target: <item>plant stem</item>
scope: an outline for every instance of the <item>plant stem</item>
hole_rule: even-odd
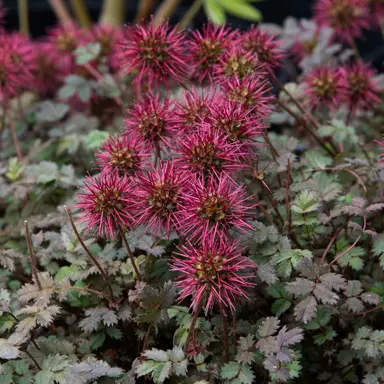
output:
[[[330,241],[322,256],[320,262],[320,266],[323,263],[329,251],[336,239],[340,232],[342,231],[343,227],[340,227],[336,232]]]
[[[105,25],[110,25],[120,27],[124,24],[125,16],[125,6],[126,0],[104,0],[102,13],[98,24]]]
[[[134,257],[129,245],[127,241],[124,233],[122,228],[120,227],[119,226],[120,235],[123,243],[128,253],[131,263],[133,267],[138,281],[142,281],[141,275],[136,265]]]
[[[237,353],[237,345],[236,328],[237,330],[236,321],[236,313],[235,311],[232,315],[232,335],[233,339],[234,355],[238,354]]]
[[[140,23],[144,21],[148,18],[152,11],[155,5],[156,0],[140,0],[139,4],[138,5],[138,10],[136,15],[134,21],[135,24]]]
[[[18,9],[19,25],[19,29],[22,34],[28,37],[30,36],[29,26],[28,7],[28,0],[18,0]]]
[[[37,285],[40,291],[42,290],[42,286],[38,276],[38,272],[36,264],[36,260],[32,247],[32,243],[27,221],[24,222],[25,228],[27,245],[28,249],[31,266],[32,273],[34,276]]]
[[[205,296],[203,293],[200,297],[195,309],[192,319],[189,329],[188,334],[184,348],[184,352],[188,352],[188,349],[191,339],[195,340],[194,339],[195,327],[202,307]]]
[[[358,48],[354,39],[352,38],[351,37],[350,42],[351,46],[354,52],[355,56],[357,60],[361,60],[361,56],[359,52]]]
[[[93,255],[82,239],[75,225],[72,217],[67,207],[65,205],[64,207],[72,228],[78,240],[86,253],[91,260],[97,268],[101,274],[108,288],[110,299],[111,304],[116,305],[112,289],[110,282],[106,273]]]
[[[364,312],[359,313],[356,315],[360,315],[364,316],[368,314],[377,310],[378,309],[384,308],[384,304],[377,306],[373,308],[371,308],[371,309]]]
[[[285,198],[286,202],[286,214],[288,222],[288,232],[289,236],[291,236],[292,230],[292,221],[290,205],[290,200],[289,193],[290,183],[292,182],[291,177],[290,164],[290,160],[288,160],[288,166],[287,170],[288,170],[287,174],[286,183],[286,194]]]
[[[11,132],[12,139],[14,144],[18,159],[19,162],[23,162],[23,158],[18,138],[16,133],[13,119],[11,114],[8,109],[9,105],[7,101],[5,101],[4,104],[4,114],[6,114],[8,118],[10,132]]]
[[[193,4],[191,6],[185,14],[178,26],[179,31],[180,30],[185,29],[191,22],[199,11],[203,4],[203,0],[194,0]]]
[[[149,339],[151,328],[152,330],[152,324],[149,325],[144,338],[142,350],[142,356],[145,351],[147,347]]]
[[[65,25],[65,24],[69,24],[73,23],[73,21],[69,12],[66,7],[66,6],[62,0],[49,0],[49,2],[55,13],[60,22]]]
[[[90,30],[92,25],[92,21],[87,11],[87,8],[85,3],[84,0],[70,0],[71,6],[75,15],[79,22],[81,26],[88,30]]]
[[[181,2],[181,0],[163,0],[163,1],[155,14],[153,18],[154,25],[156,26],[160,24],[163,21],[169,18],[174,12],[178,6]]]
[[[228,328],[227,315],[224,309],[222,304],[220,302],[220,311],[223,329],[223,337],[224,347],[225,359],[225,363],[228,363],[229,361],[229,347]]]
[[[37,368],[37,369],[41,371],[42,369],[36,360],[27,350],[21,349],[21,352],[22,350],[25,354],[29,355],[28,356],[33,362]]]

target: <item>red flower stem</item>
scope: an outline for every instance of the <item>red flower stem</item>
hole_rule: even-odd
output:
[[[290,183],[292,182],[290,166],[290,160],[288,160],[288,169],[286,181],[286,194],[285,198],[286,202],[286,214],[288,222],[288,232],[289,236],[291,236],[292,230],[292,221],[290,205],[290,200],[289,193]]]
[[[4,104],[4,111],[8,118],[10,133],[11,131],[12,139],[14,144],[18,159],[19,162],[23,162],[23,158],[18,138],[16,133],[13,119],[8,109],[9,105],[7,101]]]
[[[328,253],[336,239],[340,232],[342,231],[343,227],[340,227],[336,232],[330,241],[327,247],[324,252],[320,261],[320,266],[323,263]]]
[[[49,0],[49,2],[55,13],[57,17],[63,25],[73,23],[73,21],[70,14],[62,0]]]
[[[116,305],[116,303],[114,297],[112,288],[108,277],[106,273],[93,255],[82,239],[76,227],[72,217],[67,207],[65,205],[64,207],[72,228],[78,240],[86,253],[91,260],[97,268],[101,274],[107,286],[109,293],[110,299],[109,297],[110,304]]]
[[[236,328],[237,330],[236,321],[236,312],[234,312],[232,316],[232,335],[233,339],[234,355],[238,354],[237,353],[237,345]]]
[[[229,347],[228,328],[227,315],[225,311],[221,302],[219,304],[220,307],[221,321],[222,319],[223,333],[224,350],[225,356],[225,363],[228,363],[229,361]]]
[[[29,255],[31,266],[32,273],[34,276],[37,285],[40,291],[42,290],[42,286],[38,276],[38,272],[36,264],[36,260],[35,256],[33,252],[31,238],[28,226],[28,222],[26,221],[24,222],[25,226],[26,238]]]
[[[355,56],[357,60],[361,60],[361,56],[359,52],[358,48],[354,39],[352,38],[351,37],[350,42],[351,48],[353,49]]]
[[[370,309],[370,310],[365,311],[365,312],[358,313],[357,315],[361,315],[364,316],[368,314],[377,310],[378,309],[384,308],[384,304],[382,304],[380,305],[375,307]]]
[[[184,352],[188,352],[188,349],[191,339],[195,340],[194,339],[195,328],[199,315],[199,314],[203,305],[203,300],[204,302],[205,295],[201,295],[200,299],[199,300],[196,305],[194,313],[192,319],[189,329],[188,334],[184,348]]]
[[[152,324],[149,325],[144,338],[143,344],[142,351],[141,355],[143,356],[143,354],[145,351],[147,347],[149,339],[151,328],[152,330]]]
[[[25,350],[20,348],[20,350],[26,354],[33,362],[38,370],[41,371],[42,369],[34,357],[25,349]]]
[[[140,0],[138,7],[138,10],[134,20],[134,24],[138,24],[146,20],[150,14],[151,14],[156,2],[156,0]]]
[[[119,226],[119,230],[122,241],[127,251],[132,265],[136,275],[138,281],[141,282],[142,280],[141,275],[136,265],[134,257],[129,245],[127,241],[124,233],[122,228],[120,227]]]

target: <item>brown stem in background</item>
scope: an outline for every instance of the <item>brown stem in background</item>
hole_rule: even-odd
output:
[[[135,24],[140,23],[146,20],[150,15],[151,14],[156,2],[155,0],[140,0],[138,7],[137,13],[135,17],[134,22]]]
[[[147,347],[149,339],[151,328],[152,330],[152,324],[149,325],[144,338],[142,350],[142,356],[145,351]]]
[[[127,241],[124,233],[121,227],[119,227],[119,230],[122,241],[128,253],[131,263],[133,267],[138,281],[142,281],[141,275],[136,265],[134,257],[129,245]]]
[[[38,272],[37,268],[35,255],[34,255],[32,247],[32,243],[27,221],[24,222],[25,226],[26,238],[29,255],[31,266],[32,273],[35,279],[37,285],[40,291],[42,290],[42,286],[38,276]]]
[[[203,304],[203,303],[205,296],[206,295],[202,294],[197,304],[196,305],[194,313],[192,319],[189,329],[188,334],[184,348],[184,352],[188,352],[188,348],[191,340],[192,338],[194,341],[194,336],[196,323],[198,319],[200,311],[201,311]]]
[[[181,21],[180,22],[177,28],[180,30],[185,29],[192,21],[196,15],[199,11],[203,4],[203,0],[194,0],[193,4],[191,6],[185,14]]]
[[[236,328],[237,328],[236,323],[236,313],[235,311],[232,315],[232,336],[233,340],[234,354],[235,356],[237,353],[237,345]]]
[[[351,48],[353,49],[355,56],[357,60],[361,60],[361,56],[359,52],[358,48],[354,39],[352,38],[351,37],[350,42]]]
[[[31,36],[30,35],[29,26],[28,5],[28,0],[18,0],[18,9],[19,25],[19,29],[22,34],[27,37]]]
[[[126,0],[104,0],[103,7],[100,18],[99,24],[104,25],[110,25],[120,27],[124,24],[125,16],[125,8]]]
[[[220,313],[222,322],[223,330],[223,338],[225,358],[225,363],[228,363],[229,361],[229,347],[228,328],[227,315],[220,301],[219,305],[220,307]]]
[[[75,225],[72,217],[67,207],[65,205],[64,207],[72,228],[78,240],[86,253],[93,263],[97,268],[101,274],[108,288],[110,299],[111,304],[116,304],[113,293],[111,285],[108,277],[106,273],[93,255],[82,239]]]
[[[8,118],[9,127],[17,155],[18,159],[19,162],[23,162],[23,158],[19,142],[15,128],[14,120],[13,119],[12,114],[9,110],[9,104],[7,98],[4,103],[3,111],[4,115]]]
[[[155,14],[153,18],[154,25],[156,26],[160,24],[163,21],[167,20],[174,12],[178,6],[181,2],[181,0],[163,0],[163,1]]]
[[[62,0],[49,0],[49,2],[57,17],[63,25],[73,23],[73,21],[69,12],[66,7],[66,6]]]
[[[377,310],[378,309],[384,308],[384,304],[377,306],[373,308],[371,308],[371,309],[364,312],[359,313],[356,315],[360,315],[364,316],[368,314]]]
[[[70,0],[71,6],[74,13],[81,26],[88,30],[90,30],[92,26],[92,21],[87,11],[87,8],[85,3],[84,0]]]
[[[37,369],[41,371],[42,369],[34,357],[26,350],[20,348],[21,351],[28,355],[28,356],[33,362],[37,368]]]
[[[285,198],[286,202],[286,214],[288,222],[288,234],[291,235],[292,231],[292,221],[290,205],[290,201],[289,192],[290,184],[292,181],[290,167],[290,160],[288,160],[288,166],[287,170],[288,170],[287,174],[286,183],[285,188],[286,186],[286,194]]]
[[[342,231],[343,227],[340,227],[336,232],[330,241],[322,256],[320,262],[320,266],[323,263],[328,253],[336,239],[340,232]]]

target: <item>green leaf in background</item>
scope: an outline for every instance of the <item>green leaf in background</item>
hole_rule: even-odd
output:
[[[248,4],[247,0],[218,0],[220,4],[225,10],[228,13],[234,16],[244,19],[257,22],[261,20],[262,16],[261,12],[249,4]]]
[[[94,130],[90,132],[89,133],[85,139],[85,144],[86,148],[90,150],[94,150],[98,148],[107,140],[109,135],[108,132],[98,130]]]
[[[219,24],[220,25],[225,23],[226,21],[226,16],[224,10],[217,0],[205,0],[204,5],[205,11],[210,21],[211,21],[215,24]]]

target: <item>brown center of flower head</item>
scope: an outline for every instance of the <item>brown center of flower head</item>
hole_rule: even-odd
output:
[[[147,200],[149,204],[156,213],[161,215],[166,216],[175,211],[178,197],[178,190],[173,186],[161,183],[155,184],[152,192],[149,196]]]
[[[243,45],[245,50],[257,53],[258,57],[260,61],[266,63],[270,61],[271,59],[271,52],[269,48],[265,42],[258,39],[248,39],[244,41]]]
[[[230,208],[229,208],[227,199],[223,196],[216,194],[210,194],[203,200],[198,210],[200,217],[208,219],[212,223],[216,223],[226,218],[230,212]]]
[[[97,42],[100,44],[101,48],[101,55],[106,55],[110,53],[113,46],[113,42],[114,42],[112,38],[106,34],[102,34],[97,37]]]
[[[120,148],[112,151],[110,155],[110,159],[111,163],[117,167],[120,171],[124,172],[130,172],[137,167],[138,162],[139,164],[139,159],[137,155],[136,151],[130,148]]]
[[[330,16],[334,27],[342,26],[346,27],[350,26],[354,19],[355,15],[355,11],[353,6],[349,0],[341,0],[334,3],[330,10]]]
[[[199,280],[203,282],[214,280],[217,280],[220,274],[223,269],[223,263],[227,260],[221,255],[219,255],[212,252],[208,252],[207,254],[203,256],[201,255],[197,256],[197,262],[195,263],[196,273],[196,280]]]
[[[362,92],[364,92],[367,88],[367,79],[360,73],[353,73],[348,76],[348,84],[350,89],[352,93],[356,94]]]
[[[219,167],[221,162],[216,156],[217,152],[215,146],[211,143],[201,143],[201,144],[193,146],[191,150],[191,155],[190,162],[194,165],[199,166],[199,168],[208,169],[212,166]]]
[[[105,189],[100,191],[95,195],[95,199],[94,201],[96,206],[95,208],[96,212],[103,212],[104,215],[109,215],[111,210],[121,209],[123,205],[119,191],[115,188],[111,188],[109,189]]]
[[[223,118],[219,118],[214,121],[214,126],[226,134],[231,141],[237,141],[243,139],[244,137],[243,133],[241,129],[242,125],[242,123],[234,118],[229,117],[225,117]]]
[[[217,63],[220,55],[222,51],[221,42],[215,39],[203,39],[200,43],[199,49],[197,52],[197,61],[201,61],[201,65],[208,67]]]
[[[158,114],[153,112],[149,115],[144,115],[142,116],[138,125],[141,135],[145,139],[159,139],[164,131],[166,124],[163,118],[161,118]]]
[[[337,91],[335,82],[333,77],[329,75],[324,75],[326,76],[320,76],[316,78],[312,81],[312,84],[315,90],[316,94],[320,97],[325,98],[335,96]]]
[[[254,103],[255,99],[246,87],[236,87],[232,89],[227,93],[227,95],[228,99],[235,102],[246,105],[250,105],[250,104]]]
[[[145,59],[148,64],[155,64],[159,62],[166,61],[169,57],[167,50],[170,46],[161,39],[151,36],[144,39],[140,42],[140,56]]]
[[[195,125],[201,118],[201,117],[205,115],[208,109],[206,105],[202,102],[184,108],[183,110],[184,118],[184,125],[191,126]]]
[[[241,79],[252,74],[255,70],[253,62],[243,55],[232,55],[225,64],[224,69],[224,73],[229,76],[237,75]]]
[[[76,40],[74,35],[75,34],[67,32],[69,33],[63,33],[57,36],[56,39],[56,44],[57,48],[60,52],[67,53],[72,53],[76,48]]]

